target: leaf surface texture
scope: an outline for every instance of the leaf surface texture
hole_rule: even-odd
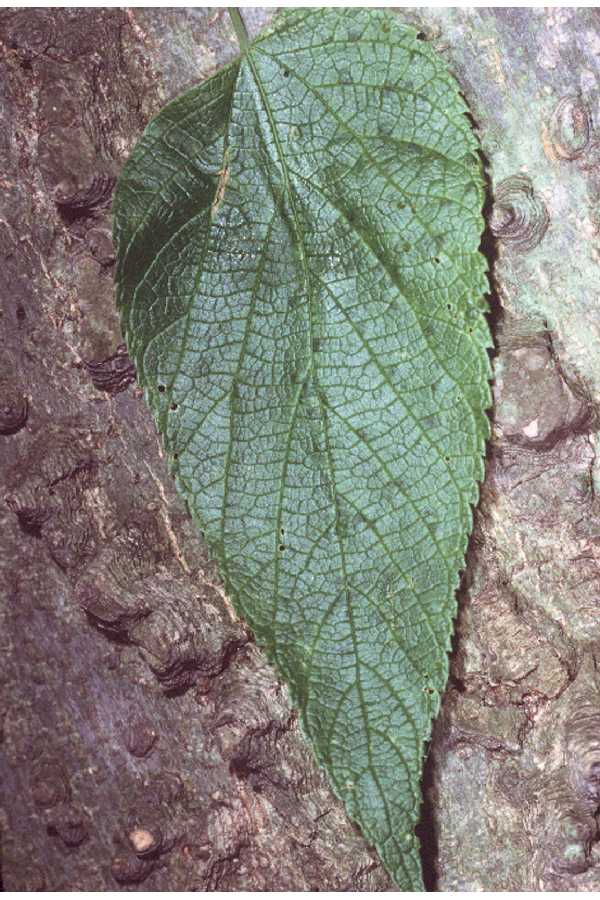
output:
[[[335,790],[402,890],[422,890],[416,823],[421,809],[420,780],[424,749],[446,680],[456,591],[481,480],[489,401],[489,334],[485,318],[486,264],[480,253],[483,189],[476,143],[456,84],[432,49],[389,14],[363,9],[289,10],[235,62],[167,106],[148,127],[125,168],[114,201],[118,297],[126,339],[164,440],[178,483],[219,564],[227,591],[290,688],[305,731]]]

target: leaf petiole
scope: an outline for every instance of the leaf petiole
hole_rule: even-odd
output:
[[[246,27],[238,8],[229,8],[228,10],[230,18],[238,40],[242,53],[245,52],[249,44],[249,39]]]

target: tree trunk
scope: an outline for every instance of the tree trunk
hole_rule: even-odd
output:
[[[0,416],[0,577],[3,808],[0,816],[5,890],[386,890],[392,887],[378,860],[329,791],[301,736],[287,694],[233,612],[207,554],[168,475],[154,427],[121,342],[113,295],[110,201],[115,179],[144,126],[166,101],[211,73],[237,51],[225,9],[7,10],[0,14],[2,133]],[[598,237],[600,186],[599,86],[600,19],[594,10],[419,10],[400,10],[445,55],[460,82],[480,134],[491,186],[485,249],[492,268],[492,325],[496,339],[493,440],[463,586],[452,673],[427,764],[422,835],[428,888],[464,890],[599,890],[600,692],[595,660],[600,652],[600,528],[595,438],[600,368]],[[257,31],[273,13],[246,9],[250,31]]]

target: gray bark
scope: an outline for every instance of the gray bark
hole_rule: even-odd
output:
[[[167,473],[157,436],[123,347],[113,301],[110,199],[116,176],[142,129],[165,101],[205,77],[236,52],[224,9],[189,10],[7,10],[0,14],[2,147],[0,408],[1,762],[4,796],[1,816],[4,889],[130,890],[386,890],[391,886],[375,855],[345,816],[304,745],[285,691],[235,615]],[[481,137],[490,184],[485,250],[490,261],[495,352],[495,404],[487,473],[465,573],[450,681],[427,763],[423,834],[429,887],[462,890],[592,890],[600,888],[598,812],[600,801],[600,699],[597,668],[600,632],[598,469],[595,448],[600,380],[598,229],[600,162],[598,63],[600,20],[594,10],[422,10],[401,10],[447,58],[461,85]],[[258,30],[272,13],[255,9],[244,14],[252,29]]]
[[[451,890],[597,890],[600,886],[598,813],[600,805],[600,698],[598,676],[600,620],[598,468],[595,448],[600,392],[600,270],[598,266],[598,202],[600,198],[600,83],[598,79],[600,20],[596,9],[419,10],[423,31],[446,57],[459,80],[480,135],[494,206],[488,210],[487,252],[492,266],[492,319],[495,339],[493,433],[462,594],[451,680],[432,746],[430,803],[436,814],[438,887]]]

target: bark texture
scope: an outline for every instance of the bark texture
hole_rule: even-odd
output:
[[[4,10],[0,15],[0,179],[0,558],[2,865],[5,890],[52,890],[387,890],[391,883],[312,762],[284,690],[233,612],[167,473],[154,428],[122,344],[113,300],[109,202],[116,177],[145,124],[164,102],[207,75],[235,53],[235,41],[224,9]],[[594,10],[418,10],[400,10],[447,57],[463,88],[481,137],[490,181],[486,250],[490,259],[496,342],[494,432],[463,588],[451,679],[428,759],[423,835],[430,888],[462,890],[599,890],[600,884],[600,508],[596,438],[600,384],[600,215],[600,97],[598,79],[600,19]],[[252,32],[269,20],[271,11],[244,12]]]
[[[234,52],[235,43],[219,12],[88,10],[6,11],[2,16],[2,118],[4,190],[1,215],[2,343],[0,350],[1,571],[2,785],[3,887],[10,890],[107,890],[121,888],[152,890],[383,889],[390,884],[380,864],[331,795],[299,733],[285,692],[235,616],[167,473],[154,428],[123,347],[113,300],[110,201],[116,175],[148,119],[167,99]]]
[[[446,57],[459,80],[480,135],[490,183],[486,247],[493,266],[493,325],[495,337],[493,435],[488,448],[488,464],[462,593],[451,680],[432,745],[430,806],[436,824],[438,887],[449,890],[598,890],[600,886],[600,678],[600,552],[596,433],[599,426],[600,368],[600,217],[600,86],[598,65],[600,18],[594,9],[454,9],[407,12]]]

